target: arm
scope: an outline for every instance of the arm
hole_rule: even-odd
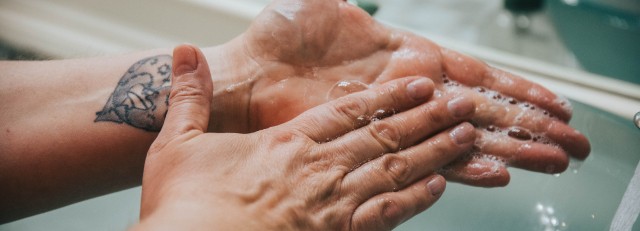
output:
[[[140,185],[145,154],[162,126],[167,107],[172,65],[172,59],[169,48],[110,57],[36,62],[0,62],[0,175],[0,184],[4,185],[0,197],[0,223],[41,212],[96,196]],[[222,89],[232,81],[234,68],[225,65],[231,62],[223,47],[215,47],[206,50],[213,66],[214,82]],[[217,91],[212,111],[221,119],[227,115],[241,115],[247,110],[242,110],[241,92]],[[232,121],[238,117],[227,116],[228,124],[216,119],[210,128],[214,131],[225,129],[240,130],[243,128],[223,126],[228,125],[243,126],[242,121]]]

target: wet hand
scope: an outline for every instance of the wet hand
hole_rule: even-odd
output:
[[[244,83],[251,85],[251,99],[249,103],[249,131],[255,131],[286,122],[310,108],[351,93],[364,90],[406,76],[427,76],[436,84],[436,98],[447,98],[454,94],[467,94],[475,100],[477,114],[469,120],[476,126],[479,139],[474,151],[467,158],[441,171],[451,180],[479,186],[498,186],[507,184],[510,178],[505,166],[512,166],[540,172],[553,173],[564,171],[568,165],[570,155],[583,160],[590,151],[589,142],[581,133],[566,125],[572,114],[569,103],[541,86],[500,70],[491,67],[477,60],[439,46],[421,37],[405,32],[389,29],[376,22],[365,12],[341,0],[314,1],[306,0],[276,0],[258,16],[248,31],[240,37],[244,51],[258,68]]]
[[[472,125],[464,122],[473,116],[475,106],[473,100],[465,95],[447,96],[431,99],[435,88],[431,79],[417,77],[399,78],[372,89],[353,94],[314,108],[283,124],[249,134],[227,134],[205,133],[209,123],[212,85],[204,56],[195,47],[181,46],[174,50],[174,70],[168,113],[162,130],[150,149],[145,164],[140,224],[136,229],[167,230],[183,229],[259,230],[389,230],[432,205],[444,192],[445,180],[434,172],[472,149],[476,134]]]

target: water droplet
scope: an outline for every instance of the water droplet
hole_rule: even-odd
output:
[[[490,132],[495,132],[496,131],[496,127],[492,125],[490,125],[485,129]]]
[[[554,214],[555,211],[553,207],[549,206],[546,208],[547,215],[548,214],[552,214],[550,215]]]
[[[523,128],[515,127],[514,127],[510,129],[508,133],[509,136],[520,140],[531,140],[532,138],[532,137],[531,133],[527,130]]]

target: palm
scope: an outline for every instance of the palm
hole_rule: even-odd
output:
[[[451,167],[457,171],[448,172],[449,178],[477,185],[502,185],[508,181],[508,174],[502,164],[494,161],[496,156],[507,164],[536,171],[557,172],[566,169],[567,153],[584,159],[589,151],[589,145],[585,138],[566,125],[571,113],[555,95],[540,86],[489,67],[478,61],[442,48],[425,39],[408,33],[387,29],[376,22],[363,11],[340,0],[313,1],[297,0],[278,0],[269,6],[255,21],[247,33],[243,35],[248,53],[261,68],[261,72],[255,78],[250,106],[250,130],[257,130],[286,122],[308,109],[345,94],[401,77],[416,75],[430,77],[443,94],[472,94],[476,99],[477,112],[474,121],[481,138],[478,144],[477,153],[486,154]],[[533,135],[527,139],[526,135],[509,137],[507,131],[514,127],[527,129]],[[544,109],[531,110],[524,102]],[[501,99],[492,99],[499,91]],[[563,148],[558,148],[550,144],[558,143]],[[487,174],[487,169],[492,169],[493,174]],[[507,101],[519,101],[512,105]],[[490,131],[495,128],[504,132]],[[556,116],[550,118],[546,113]],[[539,137],[535,134],[546,134]]]

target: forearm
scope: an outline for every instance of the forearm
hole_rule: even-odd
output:
[[[37,62],[0,62],[0,112],[0,181],[4,189],[0,194],[0,223],[51,209],[92,197],[135,186],[140,184],[144,162],[148,148],[155,138],[164,121],[170,84],[171,62],[170,49],[161,49],[111,57]],[[218,100],[215,104],[217,108],[226,107],[225,113],[232,114],[240,110],[242,101],[235,99],[241,92],[216,92]],[[219,62],[211,61],[214,82],[225,88],[235,81],[231,73],[234,69],[214,68]],[[208,59],[219,60],[226,55],[221,47],[208,49]],[[216,124],[212,129],[235,129]],[[217,120],[220,125],[234,122]]]

